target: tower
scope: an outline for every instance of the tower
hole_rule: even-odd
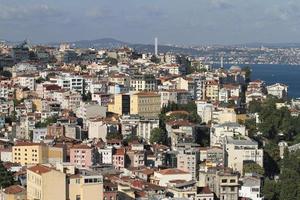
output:
[[[223,67],[223,56],[221,56],[221,67],[223,70],[224,65]]]
[[[158,39],[159,38],[155,37],[155,56],[158,56]]]

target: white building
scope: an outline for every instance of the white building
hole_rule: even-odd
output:
[[[170,168],[171,169],[166,169],[154,172],[153,182],[154,182],[160,186],[165,187],[172,181],[178,180],[191,181],[192,179],[192,175],[189,173],[182,170]]]
[[[250,139],[249,137],[245,136],[227,136],[225,139],[224,152],[224,156],[225,166],[231,168],[236,171],[238,171],[242,174],[243,172],[244,161],[250,161],[255,163],[263,167],[263,149],[259,149],[258,147],[258,143]]]
[[[221,124],[213,124],[211,128],[210,137],[210,146],[219,146],[219,147],[223,146],[224,141],[225,137],[234,136],[236,135],[245,136],[247,135],[246,127],[237,123],[225,123]]]
[[[239,190],[239,197],[254,200],[262,200],[264,199],[261,194],[261,182],[260,178],[257,177],[247,176],[243,178],[242,185],[240,189]]]
[[[19,76],[17,79],[17,83],[22,87],[26,87],[30,89],[32,91],[36,90],[35,89],[35,78],[31,76],[27,76],[23,75],[25,76]]]
[[[102,149],[99,148],[98,151],[100,155],[100,160],[101,164],[112,164],[112,162],[113,148],[110,146],[107,147]]]
[[[197,106],[197,114],[201,117],[202,121],[203,122],[208,123],[212,120],[213,106],[211,103],[207,103],[206,101],[197,101],[195,102]]]
[[[267,86],[267,90],[268,94],[276,97],[280,99],[286,98],[288,94],[288,86],[280,83],[277,83],[269,86]]]
[[[57,84],[64,89],[71,90],[73,90],[81,93],[82,94],[84,90],[84,80],[83,78],[78,76],[66,75],[67,76],[62,76],[57,79]]]

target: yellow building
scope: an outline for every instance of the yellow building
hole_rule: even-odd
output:
[[[211,100],[215,101],[219,99],[219,85],[217,81],[209,80],[210,81],[206,81],[205,90],[206,88],[206,98],[207,100]]]
[[[56,145],[52,146],[49,146],[48,149],[48,163],[50,163],[52,164],[66,162],[67,150],[67,149],[66,145]]]
[[[21,165],[36,164],[47,163],[48,161],[48,146],[43,143],[20,142],[19,142],[12,148],[13,163],[20,163]]]
[[[108,104],[108,111],[114,113],[119,114],[117,115],[129,114],[130,110],[130,96],[125,94],[118,94],[114,95],[114,100]]]
[[[33,98],[32,102],[35,107],[35,109],[37,112],[41,112],[43,108],[42,104],[42,100],[38,98],[34,99]]]
[[[103,178],[102,176],[97,174],[93,174],[89,171],[85,171],[84,175],[80,174],[77,174],[69,176],[68,181],[69,179],[68,190],[68,194],[69,200],[76,200],[80,199],[81,200],[96,200],[103,199]]]
[[[160,99],[161,99],[160,95],[153,92],[138,92],[140,93],[133,94],[131,98],[130,105],[130,114],[137,114],[144,117],[158,117],[161,107]]]
[[[27,199],[30,200],[66,200],[66,176],[64,173],[43,165],[36,165],[27,169]]]
[[[1,200],[27,200],[26,193],[26,189],[21,186],[17,185],[13,185],[6,188],[1,191]]]

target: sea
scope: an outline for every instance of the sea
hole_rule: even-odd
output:
[[[245,65],[241,64],[237,66],[243,67],[246,66],[250,66],[252,70],[251,79],[252,80],[257,80],[257,79],[265,81],[266,84],[269,85],[276,83],[282,83],[288,85],[288,96],[291,98],[300,98],[300,65],[285,65],[263,64],[249,64]],[[233,65],[227,64],[223,66],[226,68],[229,68]]]

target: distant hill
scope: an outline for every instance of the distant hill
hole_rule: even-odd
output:
[[[154,52],[154,45],[148,44],[135,44],[118,40],[110,38],[102,38],[104,39],[88,40],[83,40],[72,42],[68,42],[73,46],[71,47],[80,48],[94,48],[99,49],[103,48],[110,49],[122,47],[126,46],[135,49],[136,51],[145,53],[150,52]],[[169,52],[185,54],[192,55],[198,55],[199,53],[198,51],[193,49],[189,48],[176,47],[167,45],[160,45],[158,46],[159,52],[164,53]]]
[[[121,47],[123,46],[127,46],[128,44],[129,43],[125,42],[110,38],[101,38],[103,39],[89,40],[81,40],[72,42],[68,42],[74,47],[79,48],[95,48],[99,49],[104,48],[108,48],[108,49]]]

